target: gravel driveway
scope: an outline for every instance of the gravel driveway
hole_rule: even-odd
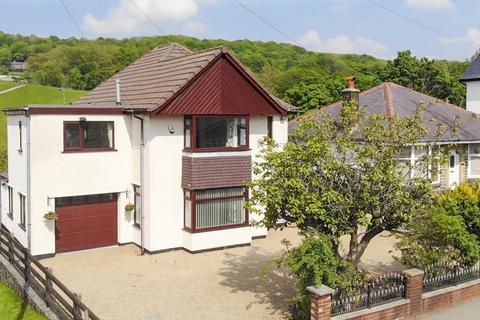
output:
[[[193,255],[183,251],[176,251],[152,255],[138,256],[139,248],[131,245],[60,254],[52,258],[42,260],[43,264],[53,269],[55,275],[74,291],[80,293],[84,302],[102,319],[143,319],[158,316],[154,319],[171,320],[207,319],[212,320],[236,319],[241,320],[286,319],[288,315],[288,301],[294,294],[294,283],[285,270],[278,270],[275,266],[267,267],[272,260],[280,257],[284,249],[280,242],[285,237],[295,244],[299,243],[300,239],[295,228],[287,228],[282,231],[270,231],[266,239],[255,240],[251,246],[202,253]],[[393,239],[381,235],[374,239],[364,256],[364,267],[381,271],[399,268],[391,258],[390,250]]]

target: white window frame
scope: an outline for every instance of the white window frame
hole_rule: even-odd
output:
[[[415,164],[416,162],[419,158],[416,157],[415,148],[417,148],[413,145],[407,146],[409,145],[405,146],[410,148],[410,158],[402,157],[397,158],[397,160],[402,161],[410,161],[411,168],[410,173],[410,177],[408,178],[413,179],[415,176]],[[433,181],[432,180],[432,184],[439,184],[440,182],[440,171],[441,167],[439,162],[438,165],[438,170],[437,179]],[[432,174],[432,165],[430,162],[428,165],[428,173],[427,178],[431,180]],[[430,145],[428,148],[428,153],[430,157],[432,154],[432,148]],[[439,158],[435,156],[435,159],[439,160]],[[418,147],[422,147],[420,144]]]
[[[480,178],[480,175],[472,175],[471,172],[471,163],[472,155],[476,158],[480,158],[480,153],[473,153],[471,150],[471,146],[473,143],[469,143],[468,146],[468,162],[467,177],[470,178],[477,179],[475,178]],[[480,143],[474,143],[475,144],[479,144],[480,146]]]

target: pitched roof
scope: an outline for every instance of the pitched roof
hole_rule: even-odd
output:
[[[288,111],[293,108],[284,102],[280,103],[279,99],[272,96],[234,56],[229,53],[226,47],[217,47],[197,52],[193,52],[177,44],[173,43],[168,45],[155,48],[89,92],[73,104],[98,103],[116,102],[116,85],[114,79],[121,79],[121,96],[122,104],[126,104],[131,108],[146,108],[153,112],[158,110],[163,106],[198,75],[201,71],[208,67],[218,57],[223,54],[228,55],[235,60],[239,67],[246,71],[251,78],[269,95],[271,99],[278,107]]]
[[[401,119],[414,114],[421,105],[425,106],[424,115],[424,122],[429,132],[424,141],[443,142],[480,141],[480,116],[477,114],[454,105],[394,83],[383,83],[377,86],[360,93],[359,101],[359,105],[366,108],[368,114],[380,114],[399,117]],[[334,116],[338,115],[339,111],[342,106],[342,100],[333,104],[314,111],[314,114],[320,116],[320,110],[328,113]],[[441,126],[442,135],[438,138],[435,134],[438,130],[439,126]],[[293,122],[292,127],[297,125]]]
[[[460,79],[460,81],[480,80],[480,54],[476,56],[476,57],[471,64],[469,68],[468,68]]]

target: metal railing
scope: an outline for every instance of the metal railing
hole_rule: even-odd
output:
[[[480,279],[480,262],[472,266],[463,265],[447,263],[437,263],[430,266],[425,270],[423,281],[423,292],[428,292],[438,290],[447,287],[470,281],[476,279]]]
[[[406,298],[406,278],[404,275],[397,273],[387,273],[377,278],[351,287],[344,288],[338,287],[332,296],[332,305],[331,310],[332,316],[343,314],[359,310],[371,308],[379,305]]]
[[[0,226],[0,254],[7,258],[14,268],[18,271],[25,281],[25,291],[29,286],[35,291],[50,309],[62,319],[85,320],[100,320],[81,300],[81,296],[72,292],[57,278],[52,274],[52,270],[43,266],[40,262],[29,254],[28,250],[21,245],[8,231]]]

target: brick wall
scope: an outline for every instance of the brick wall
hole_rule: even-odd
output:
[[[306,288],[312,293],[311,316],[311,320],[344,320],[348,319],[361,320],[402,320],[412,318],[422,314],[448,307],[480,295],[480,279],[434,291],[426,293],[422,293],[423,285],[423,271],[415,269],[403,271],[407,278],[407,298],[402,300],[392,302],[369,309],[365,309],[333,317],[330,316],[331,312],[331,298],[333,290],[325,286],[317,286]]]

